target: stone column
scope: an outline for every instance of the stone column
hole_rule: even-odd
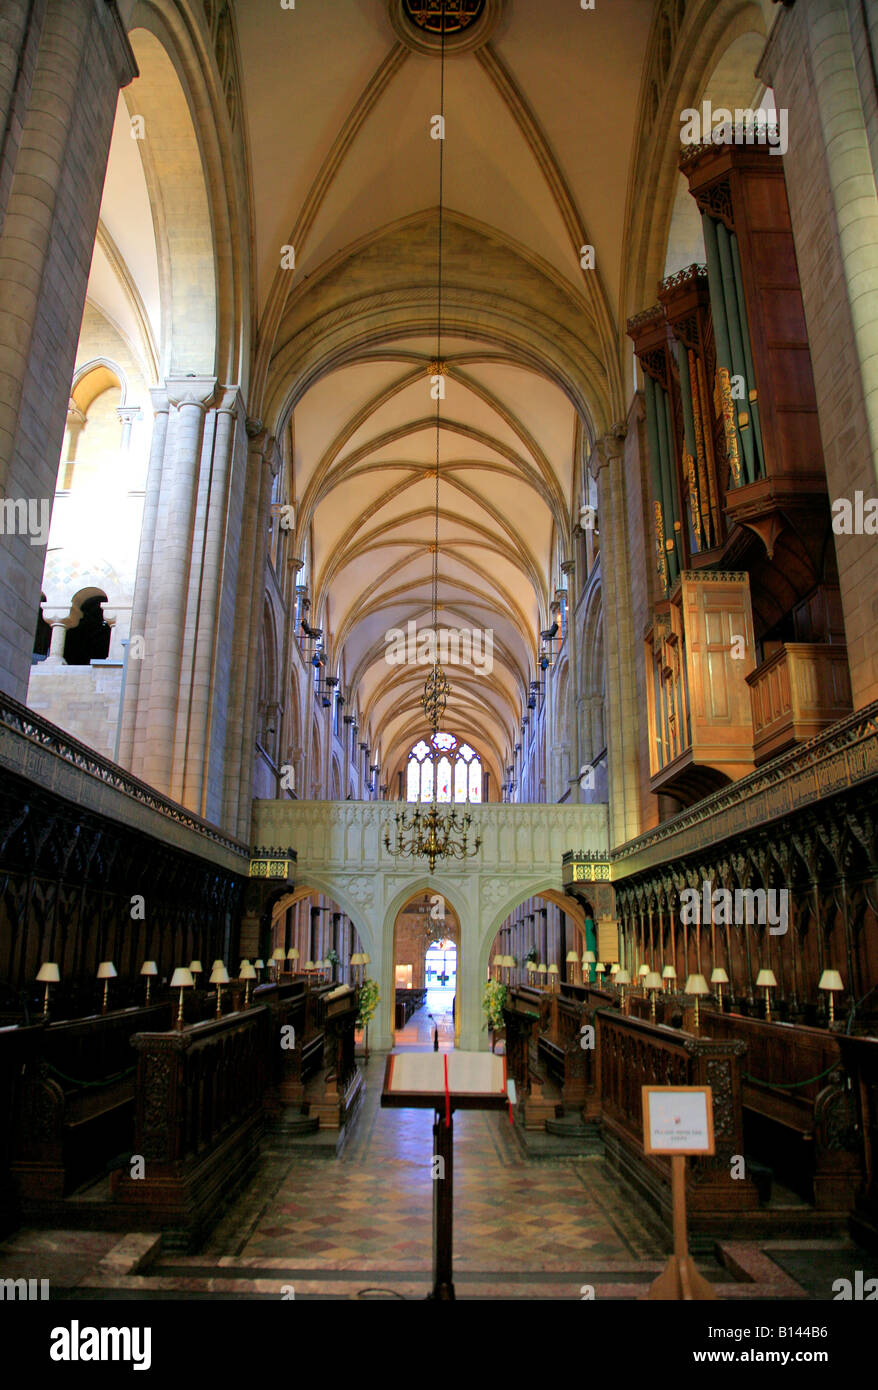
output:
[[[0,108],[4,114],[0,169],[0,345],[0,496],[40,500],[53,498],[88,277],[119,90],[136,76],[136,65],[114,4],[81,0],[37,0],[27,8],[18,0],[5,0],[0,38]],[[17,699],[25,700],[46,547],[31,545],[28,535],[5,536],[0,547],[0,687]]]
[[[221,403],[208,420],[212,437],[202,471],[203,504],[199,507],[199,534],[195,542],[192,569],[197,586],[189,604],[196,620],[187,649],[177,719],[172,796],[212,820],[219,820],[222,806],[216,798],[209,808],[209,780],[222,772],[211,755],[211,736],[215,722],[223,726],[229,668],[226,658],[235,622],[234,601],[240,527],[240,495],[243,490],[243,467],[233,476],[236,424],[244,425],[244,410],[237,387],[225,391]],[[233,486],[239,477],[241,488]]]
[[[117,414],[122,424],[122,434],[120,446],[121,452],[127,452],[130,447],[132,424],[142,417],[142,411],[140,406],[119,406],[117,410]]]
[[[276,443],[259,421],[247,420],[246,427],[249,444],[247,460],[247,479],[242,509],[241,539],[230,655],[232,674],[226,724],[225,753],[227,772],[225,780],[223,824],[243,839],[249,839],[257,695],[256,688],[259,645],[261,638],[268,523],[273,478],[280,463]],[[297,795],[302,796],[305,790],[297,776]]]
[[[605,646],[608,766],[611,847],[621,843],[639,832],[639,798],[637,748],[637,729],[643,712],[637,709],[635,672],[636,654],[634,645],[625,504],[624,447],[627,425],[618,424],[600,440],[588,465],[598,485],[598,510],[601,521],[601,575],[603,591],[603,629]]]
[[[873,155],[878,149],[874,44],[878,37],[875,6],[852,0],[804,0],[779,12],[757,72],[774,89],[777,108],[788,112],[789,147],[783,162],[808,334],[830,500],[875,497],[878,472],[878,285],[875,248],[878,243],[878,196]],[[854,705],[857,709],[878,697],[878,669],[874,633],[878,587],[872,535],[838,534],[834,536]]]
[[[192,560],[192,542],[201,458],[204,416],[218,386],[215,377],[192,377],[166,382],[170,404],[176,409],[170,418],[161,482],[153,557],[153,574],[150,590],[146,643],[149,656],[149,682],[147,702],[139,699],[134,771],[162,792],[171,793],[177,721]]]
[[[571,800],[580,801],[584,799],[579,785],[582,760],[577,703],[580,692],[579,688],[580,674],[579,670],[575,607],[578,596],[576,589],[576,566],[574,558],[562,562],[561,569],[567,580],[567,642],[568,664],[567,703],[566,714],[570,763],[567,780],[572,792]]]
[[[170,400],[164,388],[151,389],[154,416],[131,620],[129,651],[118,758],[123,766],[131,768],[141,679],[150,655],[147,651],[145,641],[146,623],[152,577],[152,563],[165,450],[169,422]]]
[[[111,629],[110,643],[107,660],[112,661],[122,662],[124,657],[122,645],[123,637],[127,637],[125,618],[130,619],[131,608],[124,606],[102,606],[102,612],[104,620]]]
[[[72,617],[69,605],[62,608],[50,608],[44,605],[42,610],[44,619],[51,628],[51,635],[49,652],[45,660],[41,665],[45,668],[58,666],[67,664],[63,656],[66,633],[69,627],[75,626],[78,621],[78,614]]]

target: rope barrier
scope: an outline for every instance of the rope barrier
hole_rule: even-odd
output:
[[[46,1063],[47,1070],[69,1084],[84,1088],[92,1088],[106,1085],[124,1078],[134,1073],[136,1066],[131,1067],[123,1071],[96,1081],[88,1081],[69,1077],[65,1074],[50,1064]]]
[[[776,1089],[793,1089],[809,1085],[824,1078],[833,1071],[838,1069],[840,1063],[836,1062],[829,1066],[826,1070],[815,1076],[802,1081],[791,1083],[785,1083],[771,1082],[764,1079],[755,1077],[747,1072],[742,1072],[742,1078],[760,1084],[770,1086]]]

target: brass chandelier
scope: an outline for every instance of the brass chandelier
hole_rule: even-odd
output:
[[[481,846],[481,838],[477,834],[474,846],[468,845],[468,834],[472,821],[469,811],[459,815],[453,805],[446,813],[440,812],[436,799],[436,779],[434,775],[431,805],[424,814],[418,806],[410,817],[406,811],[399,811],[395,818],[396,829],[395,848],[391,843],[390,828],[385,826],[384,843],[386,849],[398,858],[426,858],[431,874],[438,859],[466,858],[476,854]],[[434,736],[437,732],[452,689],[436,655],[419,699]],[[439,509],[441,405],[442,391],[436,392],[435,490],[432,589],[432,623],[434,634],[437,629],[438,601]],[[439,142],[438,261],[436,371],[441,374],[444,366],[441,353],[443,224],[444,137]],[[441,15],[440,86],[440,110],[444,132],[445,39],[445,5],[443,0]]]

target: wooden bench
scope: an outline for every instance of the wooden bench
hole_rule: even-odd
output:
[[[754,1158],[769,1165],[777,1177],[821,1210],[850,1210],[863,1168],[862,1145],[855,1132],[855,1101],[845,1082],[839,1036],[824,1029],[768,1021],[708,1007],[701,1012],[701,1035],[743,1042],[747,1048],[742,1068],[742,1102],[747,1119],[746,1138]]]
[[[90,1178],[103,1172],[115,1158],[132,1152],[135,1104],[135,1059],[130,1039],[145,1026],[169,1028],[173,1009],[168,1001],[142,1008],[132,1008],[76,1020],[45,1024],[27,1030],[29,1043],[14,1111],[11,1172],[25,1203],[62,1197]]]

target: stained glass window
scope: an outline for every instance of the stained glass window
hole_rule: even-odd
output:
[[[482,768],[479,754],[468,744],[461,744],[453,734],[442,732],[433,735],[429,740],[420,739],[410,751],[406,773],[406,797],[409,802],[431,802],[434,796],[438,803],[482,802]]]

